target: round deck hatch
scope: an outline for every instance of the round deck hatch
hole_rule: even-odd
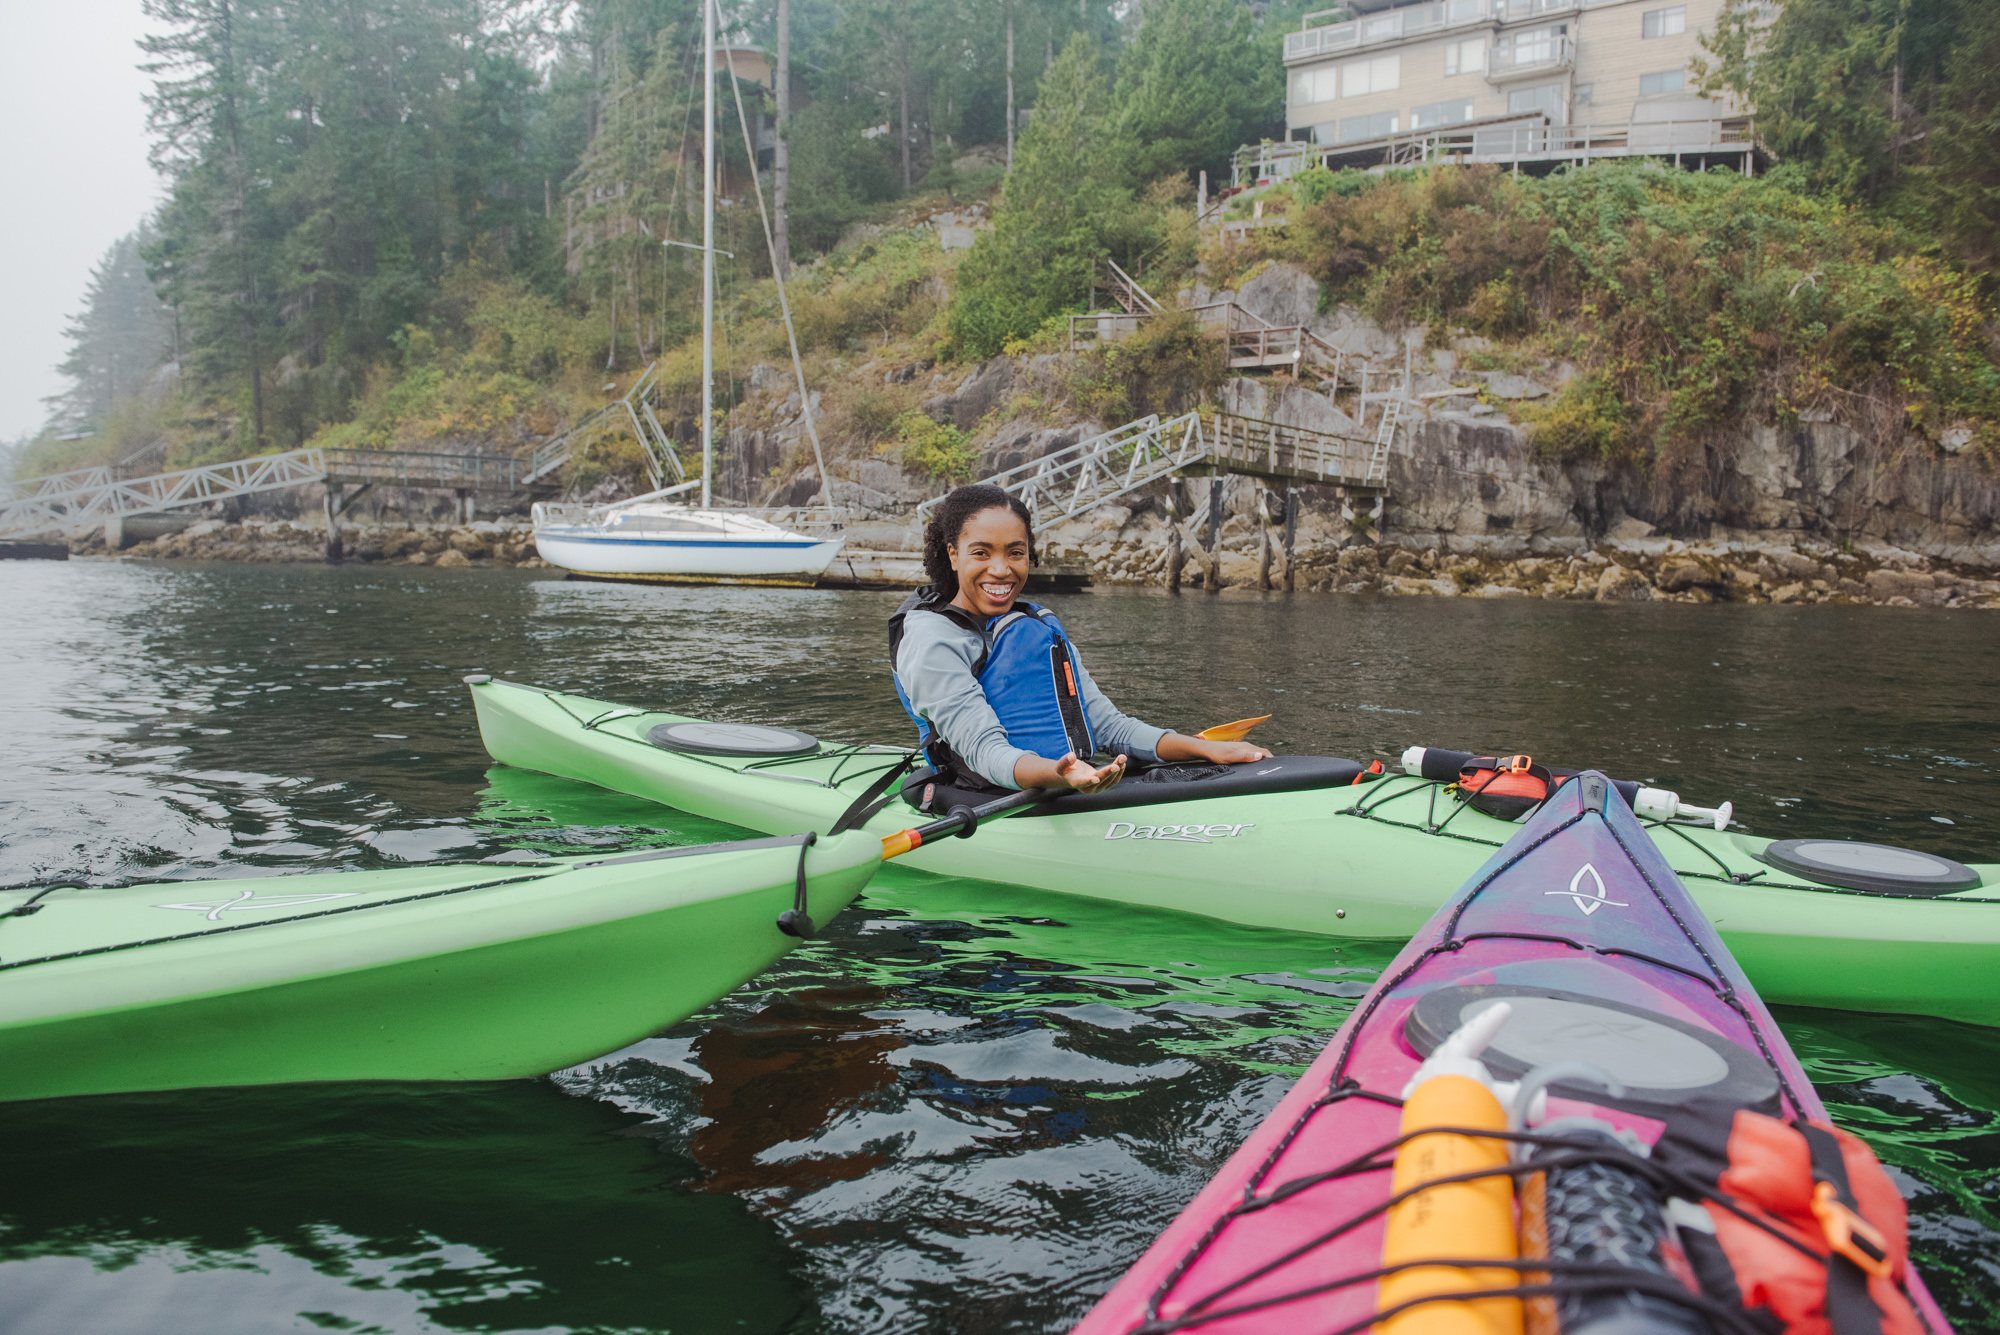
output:
[[[1981,887],[1981,876],[1969,866],[1938,855],[1888,845],[1819,839],[1794,839],[1775,842],[1753,857],[1788,873],[1826,885],[1872,893],[1896,895],[1935,896]]]
[[[1425,1057],[1452,1032],[1495,1001],[1509,1001],[1514,1013],[1481,1058],[1497,1078],[1516,1079],[1537,1067],[1573,1060],[1595,1065],[1626,1084],[1627,1094],[1614,1098],[1592,1084],[1557,1082],[1550,1092],[1658,1117],[1695,1098],[1720,1098],[1742,1106],[1769,1105],[1779,1091],[1776,1075],[1760,1057],[1723,1036],[1664,1014],[1602,998],[1550,988],[1491,984],[1445,987],[1421,997],[1405,1023],[1405,1037]]]
[[[797,730],[767,725],[698,721],[689,721],[656,725],[648,731],[649,741],[663,749],[687,753],[733,757],[767,757],[808,755],[819,750],[819,741],[812,736]]]

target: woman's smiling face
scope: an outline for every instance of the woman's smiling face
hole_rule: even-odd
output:
[[[966,519],[949,554],[959,582],[959,591],[953,602],[981,616],[997,616],[1009,610],[1025,584],[1030,561],[1030,541],[1026,524],[1009,508],[993,507],[978,511]]]

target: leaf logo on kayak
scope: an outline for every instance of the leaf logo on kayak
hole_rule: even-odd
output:
[[[1254,827],[1255,823],[1232,823],[1150,826],[1121,821],[1111,823],[1105,836],[1105,840],[1134,839],[1210,843],[1219,838],[1239,837],[1243,831]]]
[[[1624,907],[1630,906],[1627,902],[1609,900],[1607,888],[1600,875],[1591,863],[1585,863],[1574,875],[1567,890],[1546,891],[1545,895],[1568,895],[1585,916],[1591,916],[1598,908],[1607,906]],[[1583,884],[1587,875],[1594,888],[1594,893],[1586,890]]]
[[[301,904],[357,897],[360,892],[342,892],[313,894],[260,896],[249,890],[231,899],[155,905],[156,908],[201,912],[210,921],[218,921],[223,913],[234,911],[287,907]]]

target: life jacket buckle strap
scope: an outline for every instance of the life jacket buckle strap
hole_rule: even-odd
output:
[[[1531,770],[1534,764],[1532,757],[1525,754],[1497,758],[1496,769],[1501,773],[1527,774]]]
[[[1886,1237],[1872,1224],[1840,1200],[1836,1187],[1829,1181],[1816,1182],[1811,1208],[1821,1225],[1827,1244],[1833,1253],[1843,1256],[1869,1275],[1886,1278],[1891,1276],[1894,1264]]]

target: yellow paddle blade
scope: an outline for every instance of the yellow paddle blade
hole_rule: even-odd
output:
[[[907,853],[919,846],[922,838],[914,829],[907,829],[882,838],[883,851],[882,856],[885,861]]]
[[[1274,716],[1267,715],[1244,719],[1208,728],[1197,734],[1198,738],[1204,740],[1235,741],[1242,740],[1257,725]]]

